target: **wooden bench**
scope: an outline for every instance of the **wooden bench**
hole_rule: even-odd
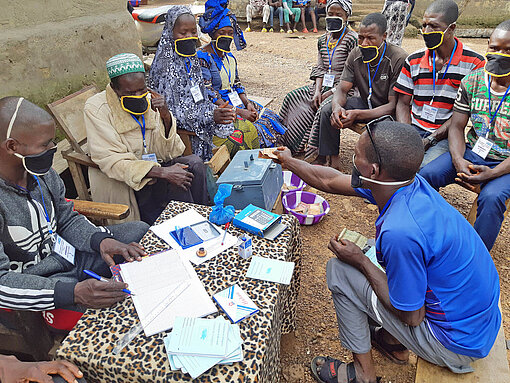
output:
[[[510,382],[510,372],[508,364],[505,340],[503,326],[501,326],[495,343],[491,351],[487,357],[476,361],[472,365],[475,371],[467,374],[454,374],[448,369],[434,365],[418,357],[415,383],[476,383],[480,382],[497,383],[506,383]]]

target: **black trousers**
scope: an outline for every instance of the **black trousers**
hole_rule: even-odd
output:
[[[165,167],[171,166],[177,163],[188,165],[187,171],[193,173],[194,177],[191,186],[188,190],[184,190],[177,186],[173,185],[162,179],[158,179],[154,184],[148,185],[135,193],[142,221],[152,225],[171,200],[207,205],[209,204],[209,196],[207,188],[206,170],[206,166],[198,156],[193,155],[176,158],[161,165]]]
[[[322,106],[320,117],[319,148],[319,155],[323,156],[332,155],[339,155],[340,137],[340,130],[331,125],[332,103]],[[345,110],[364,109],[368,109],[368,103],[360,97],[348,97],[344,108]],[[366,122],[364,121],[356,121],[359,122]]]

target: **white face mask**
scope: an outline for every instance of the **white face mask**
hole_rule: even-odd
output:
[[[353,169],[351,175],[351,186],[356,189],[357,188],[362,188],[363,184],[362,180],[367,182],[376,183],[374,184],[393,186],[403,185],[412,181],[414,179],[410,179],[405,181],[382,181],[376,180],[362,176],[355,164],[355,156],[353,153]]]

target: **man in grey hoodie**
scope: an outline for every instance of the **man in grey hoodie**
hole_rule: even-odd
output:
[[[121,256],[128,261],[140,260],[145,253],[142,247],[136,243],[148,229],[148,225],[141,222],[132,222],[107,228],[95,226],[84,217],[73,210],[73,204],[65,199],[65,189],[61,179],[51,166],[56,148],[53,142],[55,131],[55,122],[47,112],[19,96],[0,98],[0,307],[21,310],[43,311],[58,308],[86,307],[95,308],[108,307],[128,296],[122,290],[128,287],[125,283],[112,281],[106,283],[93,279],[88,279],[83,270],[88,269],[102,276],[111,276],[109,266],[116,264],[113,258]]]

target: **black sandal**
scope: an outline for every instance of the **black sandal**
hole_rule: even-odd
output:
[[[396,358],[393,354],[393,352],[401,352],[409,350],[401,344],[390,344],[384,341],[381,331],[382,327],[370,326],[371,343],[373,347],[377,349],[381,354],[394,363],[401,365],[404,365],[408,363],[408,360],[403,360]]]
[[[341,365],[345,363],[333,358],[329,357],[318,356],[313,358],[310,366],[312,375],[318,383],[338,383],[337,376],[338,369]],[[353,362],[346,364],[347,383],[357,383],[356,376],[355,368]],[[317,362],[324,359],[324,363],[319,367]]]

